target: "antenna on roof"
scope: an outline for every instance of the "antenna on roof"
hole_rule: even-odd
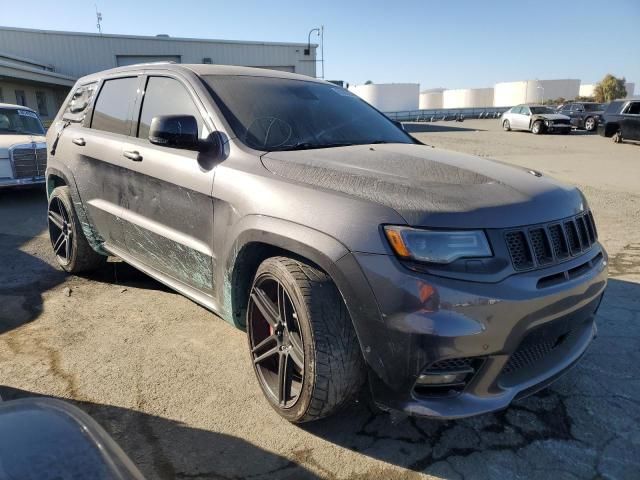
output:
[[[99,11],[98,13],[97,5],[95,5],[96,13],[97,24],[97,28],[100,34],[102,33],[101,27],[102,15]]]

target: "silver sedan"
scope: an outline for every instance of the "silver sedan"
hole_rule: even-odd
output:
[[[565,115],[559,114],[550,108],[545,106],[529,105],[517,105],[508,110],[502,115],[500,120],[502,126],[505,131],[518,130],[528,130],[535,134],[550,133],[558,132],[564,134],[570,133],[571,129],[570,118]]]

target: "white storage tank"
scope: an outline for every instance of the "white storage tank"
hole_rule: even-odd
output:
[[[511,106],[524,103],[542,103],[544,100],[562,98],[569,100],[576,98],[579,94],[580,86],[580,79],[559,79],[557,80],[528,80],[513,82],[505,82],[497,83],[494,88],[494,106],[499,107]]]
[[[444,88],[435,88],[422,91],[419,96],[419,110],[432,109],[439,109],[443,108],[443,96]]]
[[[419,84],[415,83],[393,83],[391,84],[374,84],[350,86],[349,90],[382,112],[392,112],[413,110],[417,110],[419,105]]]
[[[465,108],[488,107],[494,106],[493,105],[494,88],[476,88],[472,89],[463,89],[445,90],[443,93],[443,108]]]

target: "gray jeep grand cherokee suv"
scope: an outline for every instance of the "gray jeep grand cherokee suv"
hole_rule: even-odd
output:
[[[420,144],[382,114],[347,91],[326,82],[302,76],[258,69],[204,65],[153,64],[124,67],[80,78],[48,132],[49,164],[47,171],[50,237],[61,268],[73,273],[97,267],[113,254],[247,331],[249,353],[259,383],[270,404],[285,418],[297,423],[328,416],[367,385],[377,406],[422,416],[457,418],[506,408],[513,399],[532,393],[562,374],[581,357],[595,334],[594,317],[607,282],[606,254],[599,243],[593,218],[582,192],[535,172]]]

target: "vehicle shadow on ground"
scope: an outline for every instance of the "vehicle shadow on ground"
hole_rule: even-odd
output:
[[[47,231],[47,207],[46,194],[42,188],[30,188],[4,191],[0,193],[0,217],[2,221],[0,225],[0,334],[10,331],[34,320],[43,312],[43,294],[73,277],[56,266]],[[121,261],[115,260],[108,263],[94,272],[80,276],[89,280],[127,287],[133,287],[174,293],[173,291],[141,272]],[[38,256],[35,252],[49,252],[43,256]]]
[[[38,246],[50,243],[45,231],[46,225],[46,197],[43,188],[0,191],[0,258],[0,334],[16,328],[37,318],[43,310],[43,293],[64,282],[67,274],[52,266],[49,258],[42,258],[32,253],[38,250]]]
[[[323,439],[380,460],[413,470],[445,478],[511,478],[543,469],[569,472],[578,477],[598,477],[637,478],[639,448],[633,439],[640,429],[640,394],[638,384],[630,381],[637,378],[636,366],[640,360],[640,284],[611,278],[598,316],[599,335],[577,366],[551,386],[532,396],[515,402],[504,411],[455,421],[445,421],[400,417],[375,412],[362,401],[337,415],[320,422],[300,426],[306,431]],[[627,451],[611,453],[607,449],[608,441]],[[580,465],[583,461],[595,466],[589,470]]]
[[[425,123],[403,122],[403,126],[408,133],[428,133],[451,132],[460,131],[458,132],[475,131],[484,131],[486,130],[475,128],[469,128],[463,127],[463,123],[450,121],[450,125],[445,124]]]
[[[109,433],[136,465],[147,479],[172,480],[178,478],[204,478],[301,479],[311,480],[321,478],[296,462],[264,450],[240,438],[225,434],[190,427],[180,422],[121,407],[57,398],[79,407],[93,418]],[[35,397],[56,398],[0,385],[0,396],[4,402],[22,398]]]

